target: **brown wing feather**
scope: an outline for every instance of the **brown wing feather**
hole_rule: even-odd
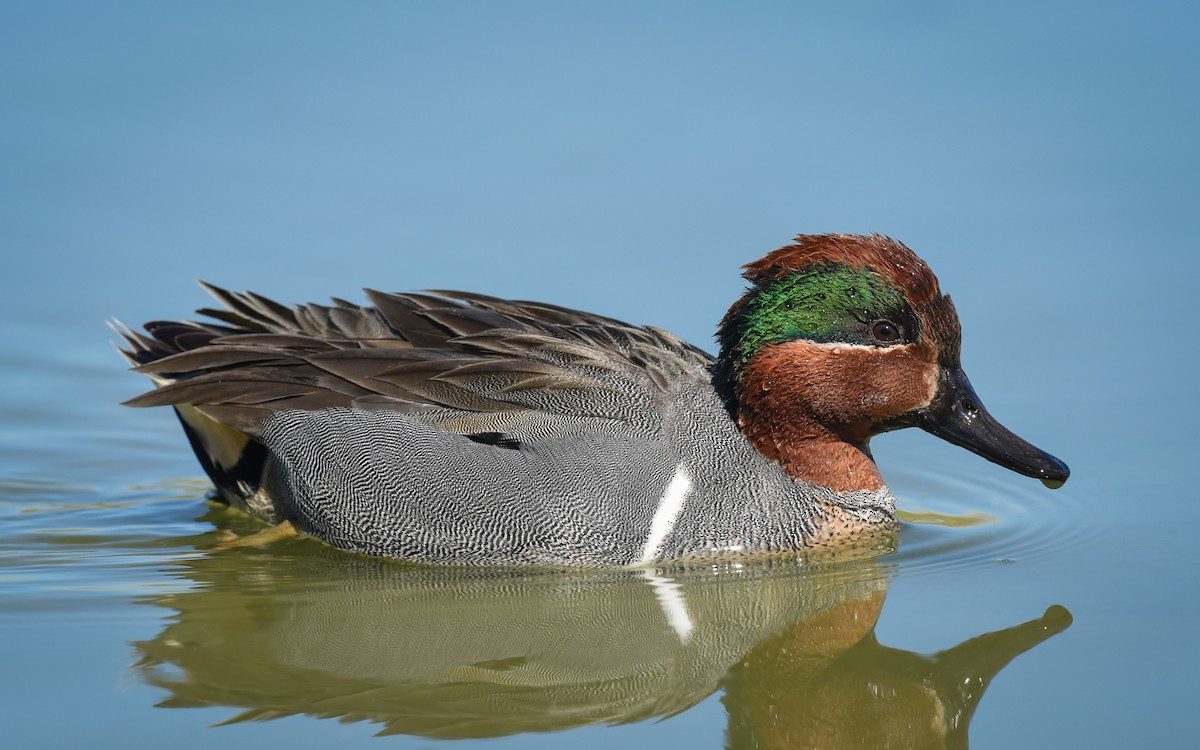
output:
[[[131,406],[192,405],[206,415],[253,436],[272,410],[364,406],[410,411],[423,409],[459,413],[458,422],[471,423],[462,413],[544,412],[549,415],[634,419],[655,409],[659,396],[681,378],[707,380],[712,357],[661,330],[632,326],[614,319],[542,303],[506,300],[471,293],[395,294],[367,290],[370,308],[335,298],[332,306],[309,304],[289,308],[254,293],[235,293],[204,283],[204,288],[227,309],[200,311],[222,323],[157,322],[146,325],[149,336],[118,327],[126,343],[125,357],[162,386],[127,402]]]

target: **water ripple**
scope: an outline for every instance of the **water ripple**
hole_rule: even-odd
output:
[[[1102,530],[1082,495],[1067,489],[1050,492],[1034,481],[964,464],[961,468],[941,471],[935,476],[902,470],[894,473],[892,485],[900,499],[900,513],[903,524],[898,552],[888,559],[902,566],[906,575],[1045,559],[1067,555],[1099,536]]]

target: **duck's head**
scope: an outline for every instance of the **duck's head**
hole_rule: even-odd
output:
[[[752,285],[723,318],[718,334],[721,350],[713,381],[742,432],[764,455],[777,461],[794,477],[842,491],[882,489],[884,484],[869,454],[868,439],[882,432],[914,425],[1016,472],[1040,479],[1049,487],[1059,487],[1069,476],[1068,466],[1007,430],[985,410],[960,365],[961,329],[955,308],[924,261],[902,244],[885,236],[801,235],[795,241],[746,266],[745,277]]]

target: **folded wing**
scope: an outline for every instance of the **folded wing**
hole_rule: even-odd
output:
[[[371,307],[335,299],[331,306],[311,304],[289,308],[254,293],[237,293],[203,285],[225,307],[198,311],[218,323],[151,322],[145,334],[119,329],[128,347],[122,351],[136,369],[154,379],[160,387],[128,402],[131,406],[186,405],[221,423],[255,438],[269,415],[282,410],[315,410],[337,407],[396,410],[462,435],[485,434],[524,440],[553,431],[554,424],[593,420],[617,420],[651,429],[662,422],[670,392],[687,381],[708,381],[711,356],[664,331],[546,304],[505,300],[462,292],[394,294],[368,290]]]

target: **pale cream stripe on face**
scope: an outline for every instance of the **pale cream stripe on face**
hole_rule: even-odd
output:
[[[685,465],[680,462],[666,489],[653,518],[649,534],[642,552],[640,563],[645,564],[655,560],[662,544],[673,529],[688,494],[692,487],[691,479]]]

